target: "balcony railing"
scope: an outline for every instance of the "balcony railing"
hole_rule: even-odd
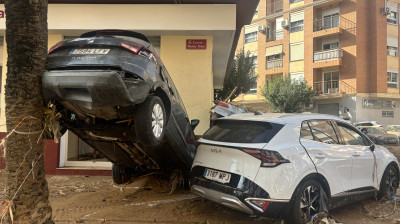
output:
[[[283,59],[278,59],[274,60],[266,61],[266,68],[267,70],[270,69],[280,68],[283,67]]]
[[[330,81],[318,81],[313,83],[313,88],[317,93],[318,95],[323,94],[332,94],[343,93],[347,94],[356,93],[356,89],[345,82],[343,81],[336,80],[332,80]]]
[[[314,52],[314,62],[323,61],[332,60],[341,59],[343,55],[343,50],[341,49],[334,49],[330,50],[327,50]]]
[[[267,13],[266,11],[267,15],[268,15],[283,11],[283,0],[267,0]]]
[[[330,15],[332,16],[327,16],[322,19],[321,19],[314,21],[314,32],[317,31],[328,29],[341,26],[340,25],[340,16],[338,15]]]
[[[269,30],[267,34],[267,42],[270,41],[280,40],[283,39],[283,30],[277,30],[279,31],[273,30]]]

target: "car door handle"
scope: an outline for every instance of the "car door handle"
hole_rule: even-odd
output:
[[[354,152],[353,151],[352,156],[356,157],[359,157],[361,155],[360,152]]]
[[[321,153],[316,153],[318,154],[314,154],[314,157],[318,159],[323,159],[327,156],[325,154]]]

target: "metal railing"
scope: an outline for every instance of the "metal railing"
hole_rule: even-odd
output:
[[[313,88],[317,93],[318,94],[332,94],[343,93],[347,94],[356,93],[356,89],[345,82],[343,81],[336,80],[333,80],[329,81],[317,81],[313,83]]]
[[[334,49],[330,50],[326,50],[314,52],[314,62],[323,61],[331,60],[340,59],[343,57],[343,50],[341,49]]]
[[[266,7],[267,11],[266,14],[268,15],[283,11],[283,0],[267,0],[267,9]]]
[[[273,30],[269,30],[267,33],[267,42],[270,41],[280,40],[283,39],[283,30],[277,30],[279,31]]]
[[[317,31],[328,29],[341,26],[340,25],[340,16],[338,15],[330,15],[332,16],[327,16],[322,19],[321,19],[314,21],[314,32]]]
[[[272,60],[266,61],[266,68],[267,70],[270,69],[280,68],[283,67],[283,59],[275,59],[277,60]]]

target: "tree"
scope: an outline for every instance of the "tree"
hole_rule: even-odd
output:
[[[306,81],[302,80],[291,80],[290,76],[286,75],[285,77],[278,77],[274,79],[271,83],[265,85],[262,91],[262,94],[269,103],[275,108],[277,112],[294,113],[302,112],[306,106],[312,103],[312,97],[316,95],[314,91],[311,87],[307,85]]]
[[[238,54],[237,54],[232,63],[228,78],[224,83],[223,88],[218,94],[217,98],[221,100],[225,100],[231,93],[235,87],[238,87],[234,94],[230,97],[229,101],[235,98],[242,93],[245,93],[249,91],[251,87],[255,85],[257,81],[258,76],[256,75],[254,67],[255,67],[255,62],[253,57],[250,57],[250,52],[245,53],[242,51]]]
[[[7,166],[6,171],[7,178],[6,183],[6,197],[11,203],[14,223],[51,223],[52,211],[48,200],[49,192],[44,170],[44,156],[42,136],[43,124],[43,106],[41,88],[41,75],[45,68],[48,35],[47,24],[47,14],[48,0],[5,0],[6,24],[6,37],[8,58],[7,67],[7,77],[5,90],[6,112],[6,123],[8,135],[6,140],[5,157]],[[10,214],[7,219],[10,223]]]

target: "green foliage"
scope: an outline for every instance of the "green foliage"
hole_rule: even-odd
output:
[[[255,63],[252,56],[250,58],[250,51],[245,54],[242,50],[235,58],[232,63],[228,78],[224,83],[223,88],[218,94],[217,97],[220,100],[225,100],[229,96],[237,85],[238,88],[229,100],[230,101],[235,98],[242,93],[248,92],[252,86],[254,86],[257,82],[257,76],[255,72]]]
[[[284,76],[286,77],[278,77],[268,84],[265,85],[262,91],[262,94],[269,103],[275,108],[276,112],[295,113],[303,112],[305,107],[312,103],[312,97],[316,95],[315,91],[311,87],[307,85],[306,81],[301,80],[292,81],[289,75]]]

